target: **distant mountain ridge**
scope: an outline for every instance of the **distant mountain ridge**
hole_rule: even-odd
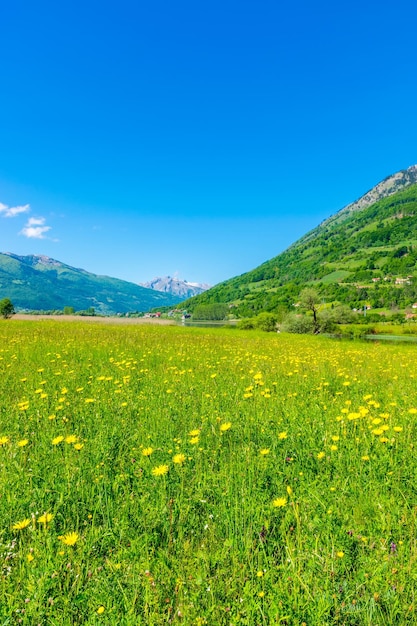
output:
[[[193,283],[170,276],[164,277],[157,277],[148,282],[142,284],[142,286],[164,293],[168,293],[183,299],[189,298],[204,292],[210,288],[210,285],[202,283]]]
[[[22,256],[9,253],[0,253],[0,298],[9,297],[17,310],[62,310],[67,306],[73,307],[77,312],[93,308],[97,314],[111,315],[117,313],[138,312],[145,312],[153,308],[170,306],[174,306],[180,302],[181,298],[168,293],[159,292],[122,280],[106,276],[101,276],[73,267],[44,255],[32,255]]]
[[[198,305],[226,303],[238,317],[253,316],[261,311],[294,310],[302,290],[312,286],[317,292],[322,303],[346,304],[352,308],[360,308],[365,305],[375,308],[410,307],[417,308],[417,166],[412,166],[386,178],[356,201],[346,206],[295,242],[285,251],[254,269],[217,285],[208,291],[185,302],[183,307],[192,312]]]

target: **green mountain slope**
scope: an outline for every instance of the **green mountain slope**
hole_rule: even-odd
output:
[[[129,282],[105,276],[100,276],[70,266],[45,256],[20,256],[9,253],[0,253],[0,299],[9,297],[17,310],[61,310],[66,306],[71,306],[77,311],[94,308],[96,313],[107,315],[135,311],[147,311],[152,308],[176,305],[181,298],[142,287]]]
[[[241,317],[254,315],[262,310],[272,311],[282,308],[289,310],[297,303],[301,291],[307,287],[315,287],[323,302],[336,302],[359,308],[366,304],[374,308],[394,306],[406,307],[417,301],[417,185],[405,186],[405,189],[354,210],[340,212],[306,235],[281,254],[251,271],[222,283],[183,304],[191,311],[198,305],[217,303],[225,303],[233,307],[232,311]]]

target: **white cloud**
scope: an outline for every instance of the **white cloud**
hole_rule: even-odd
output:
[[[24,228],[18,233],[21,234],[28,238],[45,239],[45,233],[52,229],[51,227],[45,225],[45,218],[41,217],[37,218],[31,217],[27,222]]]
[[[30,206],[29,204],[12,207],[8,207],[10,206],[0,203],[0,214],[4,217],[14,217],[22,213],[26,213],[30,211]]]

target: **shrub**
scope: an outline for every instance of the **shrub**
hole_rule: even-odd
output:
[[[282,325],[282,330],[289,333],[308,334],[312,334],[314,331],[314,321],[312,317],[292,313],[287,316]]]
[[[266,332],[273,332],[277,330],[277,326],[278,318],[275,314],[268,312],[263,312],[258,314],[254,320],[255,326],[256,328]]]

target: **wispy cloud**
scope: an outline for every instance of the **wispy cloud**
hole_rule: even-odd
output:
[[[26,224],[19,234],[23,235],[28,238],[45,239],[45,235],[52,227],[45,225],[45,218],[41,217],[38,218],[32,217],[28,219]]]
[[[30,210],[30,205],[28,204],[19,206],[11,207],[2,203],[0,203],[0,214],[1,216],[9,218],[14,217],[20,214],[29,212]]]

